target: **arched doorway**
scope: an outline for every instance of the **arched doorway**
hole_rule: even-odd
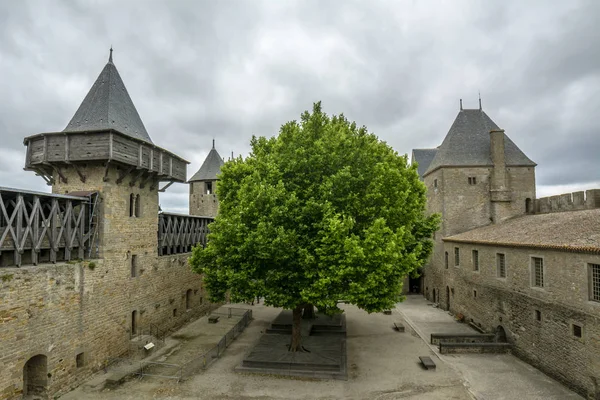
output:
[[[433,302],[436,303],[437,303],[436,298],[436,290],[434,287],[432,290]]]
[[[496,329],[495,336],[495,342],[502,343],[507,343],[507,338],[506,333],[503,327],[499,325]]]
[[[449,311],[450,311],[450,289],[447,285],[446,290],[446,310]]]
[[[47,356],[39,354],[29,359],[25,364],[23,368],[23,395],[34,395],[45,396],[48,384],[47,365]]]

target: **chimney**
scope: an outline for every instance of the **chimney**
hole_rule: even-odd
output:
[[[491,144],[490,149],[491,153],[491,157],[494,167],[492,183],[492,189],[502,189],[506,188],[506,178],[505,157],[504,130],[500,129],[490,130],[490,138]]]

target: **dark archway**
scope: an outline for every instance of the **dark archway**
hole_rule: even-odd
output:
[[[436,303],[437,303],[436,298],[436,289],[434,288],[433,287],[432,292],[433,302]]]
[[[503,343],[507,343],[507,338],[506,333],[503,327],[499,325],[496,329],[495,336],[495,342]]]
[[[446,310],[449,311],[450,311],[450,289],[447,285],[446,290]]]
[[[526,198],[525,203],[526,213],[530,213],[533,212],[532,204],[532,200],[530,198]]]
[[[421,280],[422,279],[420,276],[416,278],[409,277],[409,293],[414,294],[422,293],[421,292]]]
[[[188,289],[186,293],[186,310],[187,310],[191,309],[192,291],[191,289]]]
[[[29,359],[25,364],[23,368],[23,395],[32,395],[45,396],[48,384],[47,361],[47,356],[39,354]]]

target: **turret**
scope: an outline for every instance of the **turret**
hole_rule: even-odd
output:
[[[218,210],[218,200],[215,192],[216,188],[217,177],[224,162],[215,148],[215,143],[213,139],[213,146],[199,170],[189,179],[189,211],[190,215],[194,215],[212,217],[216,217]]]
[[[63,131],[42,133],[25,138],[24,143],[27,147],[25,170],[33,170],[48,183],[55,194],[72,194],[80,192],[97,192],[102,206],[96,207],[97,232],[99,255],[104,258],[106,249],[117,253],[125,259],[137,252],[150,255],[157,253],[158,194],[160,182],[168,182],[165,187],[174,182],[185,182],[188,162],[180,157],[153,144],[113,62],[112,49],[108,61],[71,120]]]

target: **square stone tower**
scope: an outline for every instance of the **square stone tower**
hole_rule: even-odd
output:
[[[447,257],[453,264],[453,255],[444,254],[442,238],[501,221],[533,211],[535,196],[535,163],[525,155],[506,134],[482,109],[463,109],[461,100],[461,108],[441,145],[434,149],[415,149],[412,154],[413,162],[418,162],[418,171],[427,188],[427,212],[442,214],[442,224],[435,236],[434,250],[430,261],[424,270],[425,281],[421,290],[427,293],[427,288],[442,288],[447,286],[444,273]]]

